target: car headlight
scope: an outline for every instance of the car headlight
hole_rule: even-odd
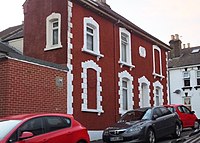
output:
[[[134,132],[140,132],[142,129],[142,127],[132,127],[131,129],[130,127],[127,131],[127,133]]]
[[[109,135],[109,131],[107,130],[106,129],[103,133],[103,135]]]

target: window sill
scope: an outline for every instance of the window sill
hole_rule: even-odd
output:
[[[196,90],[200,88],[200,85],[198,85],[194,87]]]
[[[154,78],[158,77],[162,79],[161,80],[166,77],[163,77],[165,76],[155,73],[153,73]]]
[[[100,53],[89,50],[88,50],[84,48],[82,48],[82,51],[86,53],[88,53],[92,55],[97,57],[97,61],[98,60],[103,57],[105,56],[101,54]]]
[[[131,68],[135,68],[135,66],[129,63],[124,62],[122,61],[117,62],[119,63],[121,68],[124,66],[126,66],[130,68],[131,71],[133,69]]]
[[[54,50],[54,49],[58,49],[62,48],[62,45],[60,44],[53,46],[45,46],[47,47],[43,50],[45,51]]]
[[[98,113],[98,116],[102,115],[100,114],[105,112],[103,110],[93,109],[82,109],[82,112],[87,112]]]
[[[193,88],[190,86],[184,86],[186,87],[182,87],[183,91],[185,91],[187,89],[191,90]]]

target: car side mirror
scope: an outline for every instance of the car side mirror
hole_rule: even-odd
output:
[[[32,132],[23,132],[21,136],[18,138],[21,140],[33,137],[34,136]]]
[[[191,114],[194,114],[195,112],[196,111],[191,111]]]
[[[158,115],[153,115],[153,120],[156,120],[158,117]]]

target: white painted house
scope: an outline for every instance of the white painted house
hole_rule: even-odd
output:
[[[170,100],[171,104],[181,104],[185,105],[195,112],[199,119],[200,117],[200,46],[196,47],[191,47],[188,43],[188,47],[182,46],[185,48],[181,48],[181,40],[180,40],[178,35],[173,36],[172,34],[172,38],[170,42],[170,46],[174,49],[169,53],[169,66],[168,64],[169,70],[169,88]]]

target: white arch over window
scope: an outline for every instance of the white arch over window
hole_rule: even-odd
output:
[[[153,83],[153,87],[154,87],[153,91],[154,97],[154,106],[163,105],[164,100],[163,97],[163,93],[164,95],[163,90],[163,85],[158,81],[157,81]]]
[[[161,50],[157,45],[153,45],[153,75],[156,77],[160,77],[161,79],[164,78],[162,71],[162,61]],[[156,60],[155,51],[158,51],[159,55],[159,61],[157,62],[161,63],[158,65],[160,66],[159,73],[156,73]]]
[[[150,83],[146,77],[144,76],[138,79],[139,87],[138,86],[139,92],[139,100],[140,98],[139,106],[142,107],[146,107],[151,106],[150,101],[151,100],[150,95]],[[145,85],[145,90],[143,86]]]
[[[82,84],[81,86],[83,90],[82,95],[82,97],[81,95],[83,101],[82,106],[82,111],[89,112],[97,112],[98,114],[99,115],[104,112],[101,104],[102,100],[101,91],[102,93],[102,87],[101,85],[102,79],[100,75],[101,71],[101,67],[100,67],[92,60],[84,62],[82,62],[83,73],[82,71],[81,76],[81,77],[83,80]],[[88,97],[87,92],[88,92],[87,83],[87,71],[88,69],[92,69],[96,71],[97,79],[97,94],[96,92],[97,100],[97,109],[88,109],[88,102],[91,102],[86,98]]]
[[[119,114],[123,114],[129,110],[133,109],[134,102],[133,99],[134,95],[133,92],[133,88],[134,88],[132,83],[133,81],[133,77],[126,71],[122,71],[124,72],[118,73],[119,80],[118,84],[119,88]],[[123,95],[124,93],[123,94],[123,89],[124,85],[123,84],[124,80],[127,84],[127,102],[128,103],[124,103]],[[127,107],[127,109],[124,109],[125,105]],[[126,105],[124,104],[128,104]]]

